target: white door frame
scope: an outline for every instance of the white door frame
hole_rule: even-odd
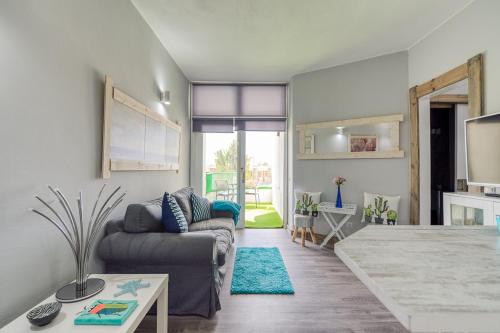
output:
[[[237,131],[237,203],[241,205],[240,216],[239,220],[236,226],[237,229],[241,229],[245,228],[245,175],[246,141],[246,131]]]

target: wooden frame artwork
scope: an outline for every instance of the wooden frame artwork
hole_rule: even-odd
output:
[[[411,125],[410,134],[410,215],[410,224],[420,224],[420,154],[419,131],[419,107],[418,102],[420,98],[429,94],[463,80],[468,79],[468,91],[467,102],[469,106],[469,117],[480,117],[483,113],[483,58],[482,54],[478,54],[463,64],[423,84],[412,87],[409,91],[410,107],[410,121]],[[463,96],[461,103],[465,102]],[[448,102],[451,97],[447,96]],[[456,99],[457,95],[452,97]],[[438,102],[445,102],[443,100]]]
[[[152,110],[113,85],[112,77],[106,76],[105,81],[104,115],[103,122],[102,171],[102,178],[109,178],[112,171],[147,170],[179,170],[181,138],[181,126],[171,121],[164,116]]]
[[[394,114],[381,116],[352,119],[331,121],[312,123],[297,125],[296,129],[299,133],[299,150],[298,159],[306,160],[341,159],[359,159],[394,158],[404,158],[404,151],[400,149],[400,124],[404,118],[403,114]],[[389,137],[390,145],[389,149],[380,151],[377,146],[377,151],[341,152],[321,153],[311,153],[307,150],[306,137],[312,135],[305,133],[309,130],[324,129],[330,129],[347,128],[357,126],[372,125],[387,124],[389,127]],[[360,135],[365,137],[369,137],[372,135]]]

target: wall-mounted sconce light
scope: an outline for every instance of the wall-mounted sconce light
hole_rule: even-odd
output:
[[[160,99],[161,103],[168,105],[170,105],[170,92],[168,91],[162,91],[160,94]]]
[[[337,134],[342,135],[344,134],[344,127],[342,126],[338,126],[337,129]]]

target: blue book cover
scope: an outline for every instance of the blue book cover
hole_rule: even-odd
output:
[[[138,304],[136,300],[97,300],[87,307],[75,318],[74,323],[76,325],[108,325],[119,326],[123,324],[130,315],[136,308]]]

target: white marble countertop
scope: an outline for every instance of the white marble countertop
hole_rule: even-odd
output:
[[[500,332],[500,238],[495,227],[400,226],[371,225],[335,244],[335,253],[402,323],[405,327],[414,332]]]

